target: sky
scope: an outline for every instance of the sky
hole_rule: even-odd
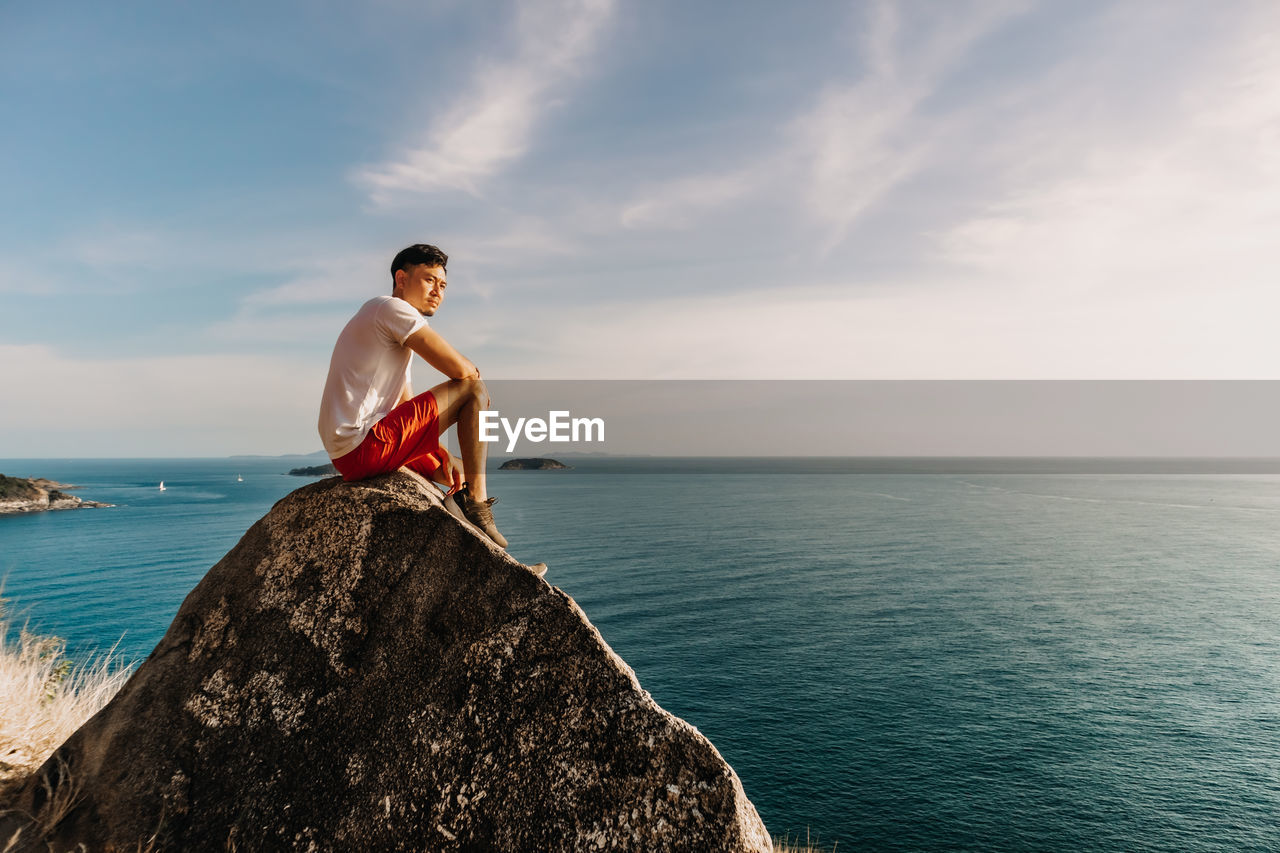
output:
[[[431,324],[494,379],[1280,379],[1280,287],[1280,4],[1265,2],[998,0],[773,3],[588,0],[473,2],[42,3],[11,0],[0,5],[0,457],[167,456],[313,452],[318,402],[334,338],[361,302],[390,288],[389,258],[410,242],[434,242],[450,254],[448,299]],[[414,369],[420,391],[438,380],[420,360]]]

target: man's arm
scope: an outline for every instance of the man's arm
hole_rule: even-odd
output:
[[[454,348],[439,334],[428,326],[424,326],[406,339],[405,344],[432,366],[451,379],[470,379],[479,378],[479,371],[473,363]]]

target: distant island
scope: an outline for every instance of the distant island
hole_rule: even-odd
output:
[[[236,454],[226,457],[230,459],[242,459],[246,460],[267,459],[328,459],[328,453],[322,449],[321,450],[305,453],[265,454]]]
[[[568,466],[556,460],[547,458],[517,458],[506,461],[500,466],[499,470],[542,470],[569,469],[573,466]]]
[[[0,514],[15,514],[70,509],[110,507],[114,505],[86,500],[65,494],[64,489],[73,489],[78,487],[42,478],[15,478],[0,474]]]
[[[336,469],[330,462],[322,465],[302,467],[291,469],[288,474],[296,476],[326,476],[338,474]]]

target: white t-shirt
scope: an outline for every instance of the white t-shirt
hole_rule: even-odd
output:
[[[318,426],[323,445],[332,459],[339,458],[359,446],[371,427],[397,405],[410,378],[411,349],[403,345],[406,339],[427,324],[426,319],[406,301],[390,295],[374,297],[364,304],[341,332],[334,347],[321,405]]]

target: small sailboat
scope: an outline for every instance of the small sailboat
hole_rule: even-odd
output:
[[[243,476],[241,475],[237,475],[237,482],[244,482]]]
[[[165,491],[166,489],[164,482],[165,481],[161,481],[159,485],[159,491]]]

